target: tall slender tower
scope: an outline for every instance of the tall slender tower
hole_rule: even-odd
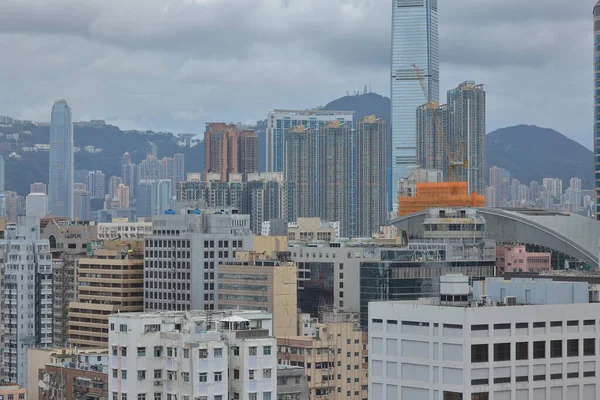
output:
[[[379,231],[380,226],[384,225],[387,219],[386,186],[385,174],[386,160],[385,146],[387,129],[385,120],[371,115],[360,119],[356,124],[355,166],[356,172],[355,178],[356,194],[356,236],[361,237],[370,237],[375,232]]]
[[[53,214],[57,216],[72,218],[73,214],[73,191],[74,169],[74,146],[72,116],[70,107],[65,100],[57,100],[52,108],[50,130],[49,181],[49,211]]]
[[[318,205],[316,197],[316,188],[317,178],[316,174],[315,149],[314,143],[316,134],[315,129],[311,128],[305,129],[303,125],[298,125],[288,130],[286,141],[286,158],[285,178],[289,183],[295,199],[293,214],[288,216],[290,221],[294,221],[300,217],[313,217],[317,215],[315,211]]]
[[[423,72],[430,101],[439,101],[439,68],[437,0],[393,0],[392,21],[391,89],[391,137],[387,144],[391,148],[389,164],[388,183],[389,193],[388,208],[397,207],[397,191],[399,179],[408,175],[408,167],[416,165],[416,109],[425,102],[416,72],[412,66],[414,64]]]
[[[317,202],[316,206],[318,215],[322,218],[332,222],[339,221],[342,237],[355,237],[354,182],[354,133],[350,122],[331,121],[320,127],[318,135],[318,151],[316,161],[318,167]]]
[[[439,136],[435,121],[433,108],[436,108],[438,119],[442,130],[447,136],[448,126],[448,109],[447,105],[437,106],[437,103],[428,103],[421,106],[417,109],[417,118],[416,122],[417,130],[417,165],[423,169],[443,171],[443,176],[448,178],[448,159],[443,138]]]
[[[486,186],[485,154],[486,148],[486,94],[482,85],[471,81],[466,81],[447,92],[448,104],[448,142],[455,153],[461,150],[463,159],[468,160],[468,168],[458,167],[456,176],[458,181],[468,182],[468,193],[476,192],[477,194],[484,195]]]
[[[595,170],[596,208],[596,219],[600,221],[600,205],[598,199],[600,199],[600,89],[598,89],[600,85],[600,1],[598,1],[594,7],[593,11],[594,19],[594,70],[595,88],[594,129]]]
[[[5,163],[4,159],[0,155],[0,217],[6,217],[6,205],[4,193],[5,191]]]

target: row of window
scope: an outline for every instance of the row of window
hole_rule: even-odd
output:
[[[473,379],[470,384],[474,386],[479,385],[489,385],[490,383],[489,378],[483,379]],[[493,379],[493,384],[507,383],[511,383],[511,377],[497,377]],[[515,383],[525,382],[529,382],[529,375],[525,375],[521,376],[515,376]],[[547,379],[547,376],[544,374],[539,374],[534,376],[533,374],[532,381],[542,381]],[[579,378],[580,376],[579,372],[572,372],[566,374],[566,379]],[[549,378],[552,380],[563,379],[563,373],[556,373],[554,374],[550,374]],[[595,371],[583,371],[583,377],[595,377]]]
[[[596,320],[592,319],[588,319],[583,321],[575,320],[570,320],[566,321],[566,326],[579,326],[581,322],[583,326],[596,326]],[[541,322],[534,322],[531,324],[533,328],[544,328],[548,325],[552,327],[563,327],[563,321],[550,321],[548,324],[544,321]],[[424,326],[428,327],[431,323],[420,321],[401,321],[401,325],[418,326]],[[492,325],[493,330],[510,330],[512,325],[511,323],[497,323]],[[491,325],[486,324],[471,325],[471,331],[476,331],[489,330]],[[515,329],[528,329],[530,324],[527,322],[522,322],[520,323],[515,323]],[[455,329],[462,329],[464,326],[457,324],[443,324],[445,328],[451,327]],[[372,324],[384,324],[384,319],[372,318]],[[398,325],[398,320],[386,320],[386,324],[391,325]],[[438,323],[434,323],[434,326],[438,326]]]
[[[174,282],[152,281],[147,280],[145,287],[148,289],[154,289],[175,290],[173,289],[182,290],[190,290],[191,285],[188,281],[188,283]],[[148,298],[148,296],[145,297]]]
[[[178,273],[167,271],[145,271],[145,278],[164,279],[185,279],[189,281],[191,278],[190,272],[184,273]]]
[[[498,323],[493,325],[493,330],[511,329],[511,323]],[[472,325],[470,330],[474,331],[489,330],[489,324],[479,324],[477,325]],[[529,329],[529,323],[527,322],[515,323],[515,329]],[[532,324],[533,328],[545,328],[548,324],[544,321],[540,322],[533,322]],[[583,320],[582,324],[585,326],[596,326],[596,320],[592,319]],[[566,320],[566,326],[580,326],[580,321],[578,320]],[[550,321],[549,326],[552,327],[563,327],[563,321]]]
[[[153,357],[164,357],[164,346],[154,346],[153,351]],[[177,348],[171,347],[166,347],[166,357],[178,357],[178,352]],[[211,350],[213,358],[223,358],[223,348],[215,348]],[[160,325],[145,325],[145,332],[156,332],[160,331]],[[205,359],[209,357],[209,349],[198,349],[198,357],[201,359]],[[250,346],[248,349],[248,356],[258,356],[258,346]],[[147,353],[146,351],[146,347],[137,347],[137,357],[145,357]],[[272,355],[272,346],[262,346],[262,355]],[[187,359],[190,358],[190,348],[183,348],[183,358]],[[234,356],[239,356],[239,346],[235,346],[230,348]],[[119,349],[118,346],[112,346],[112,355],[117,357]],[[121,356],[126,357],[127,355],[127,347],[121,347]],[[121,325],[122,328],[124,326],[126,331],[126,325]]]
[[[516,360],[528,360],[530,356],[529,348],[531,343],[532,351],[531,355],[533,359],[541,359],[546,358],[546,341],[534,341],[532,342],[518,342],[514,344],[514,353],[511,351],[512,343],[493,343],[493,361],[509,361],[513,358]],[[580,339],[570,339],[566,340],[566,357],[591,356],[596,356],[596,343],[594,338],[583,339],[583,351],[580,352]],[[471,346],[471,363],[490,362],[489,351],[490,344],[485,344],[475,344]],[[563,347],[563,340],[549,340],[550,358],[560,358],[564,356]]]
[[[175,240],[147,239],[145,242],[145,247],[147,248],[151,247],[164,248],[171,248],[175,247],[180,248],[190,248],[191,244],[190,245],[190,240]],[[178,235],[180,231],[176,231]]]
[[[164,400],[162,399],[171,400],[177,400],[178,396],[174,394],[167,394],[164,397],[162,393],[156,392],[152,396],[145,393],[139,393],[136,397],[129,399],[127,393],[121,393],[120,400]],[[203,396],[195,397],[193,400],[223,400],[223,395],[216,395],[212,396]],[[262,396],[262,400],[274,400],[272,396],[271,392],[263,392]],[[259,400],[258,393],[249,393],[248,400]],[[112,400],[119,400],[119,392],[112,392]],[[240,400],[240,394],[237,392],[233,392],[233,400]],[[185,395],[181,396],[181,400],[192,400],[190,396]],[[25,397],[19,397],[19,399],[23,399]]]

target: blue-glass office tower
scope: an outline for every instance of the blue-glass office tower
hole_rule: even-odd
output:
[[[393,0],[392,21],[391,87],[391,137],[388,144],[391,148],[388,170],[388,185],[389,191],[388,208],[397,210],[398,182],[401,177],[407,176],[409,167],[416,165],[416,109],[426,102],[419,83],[416,72],[412,66],[414,64],[422,71],[429,94],[429,101],[439,101],[439,68],[437,0]]]
[[[596,219],[600,221],[600,205],[598,199],[600,199],[600,1],[598,1],[594,7],[593,11],[594,19],[594,70],[595,88],[594,123],[594,141],[595,163],[595,178],[596,200]]]
[[[57,100],[53,106],[51,115],[50,134],[49,175],[49,212],[57,216],[73,218],[73,192],[74,170],[74,146],[72,116],[70,107],[65,100]]]

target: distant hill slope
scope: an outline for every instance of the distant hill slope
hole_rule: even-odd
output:
[[[524,185],[533,180],[540,181],[545,177],[556,177],[562,179],[564,189],[568,188],[569,178],[578,177],[582,179],[582,188],[591,189],[595,186],[593,181],[594,157],[593,151],[573,140],[554,130],[530,125],[519,125],[510,127],[499,129],[488,134],[486,138],[486,157],[487,169],[495,165],[510,170],[511,177],[519,179]]]
[[[204,145],[185,149],[178,147],[176,137],[170,133],[163,133],[128,131],[122,131],[118,127],[110,125],[99,126],[74,126],[74,133],[75,146],[80,147],[81,151],[75,153],[75,169],[102,170],[105,174],[107,179],[113,175],[120,176],[121,172],[120,164],[123,153],[127,151],[131,154],[133,162],[138,163],[145,158],[150,148],[150,143],[154,142],[157,146],[159,158],[170,157],[177,152],[185,154],[185,171],[202,171],[204,164]],[[9,158],[7,152],[2,153],[6,161],[6,190],[15,191],[21,195],[27,195],[29,191],[29,184],[35,182],[48,182],[49,152],[24,152],[21,148],[41,144],[47,144],[49,140],[49,126],[26,125],[0,126],[0,132],[5,134],[20,133],[18,143],[13,140],[0,139],[11,143],[11,151],[16,152],[21,155],[21,159]],[[91,154],[82,150],[87,144],[102,149],[102,152]],[[32,134],[21,134],[27,130]]]
[[[323,107],[323,109],[328,110],[351,111],[355,111],[355,120],[373,114],[379,118],[384,118],[388,123],[389,128],[390,114],[390,98],[374,93],[361,94],[363,95],[345,96],[332,101]]]

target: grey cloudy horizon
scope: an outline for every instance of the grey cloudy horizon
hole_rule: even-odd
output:
[[[0,98],[0,114],[37,121],[48,121],[53,100],[64,97],[72,107],[75,120],[103,119],[122,128],[202,133],[205,121],[253,122],[265,118],[268,110],[276,108],[313,108],[371,84],[372,91],[389,97],[389,73],[391,0],[144,0],[3,0],[0,4],[0,45],[3,51],[0,73],[3,94]],[[445,98],[445,91],[463,81],[472,80],[484,84],[488,95],[487,132],[509,125],[532,124],[554,129],[591,148],[593,120],[592,9],[595,0],[569,2],[562,0],[439,0],[441,99]]]

